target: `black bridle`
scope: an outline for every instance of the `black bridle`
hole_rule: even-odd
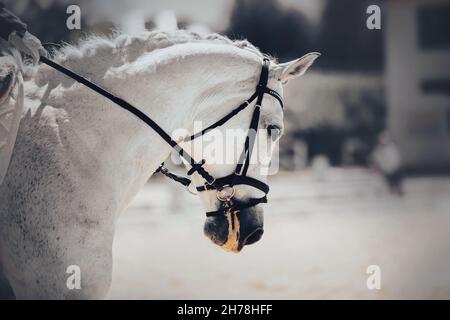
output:
[[[155,122],[149,117],[138,109],[127,102],[81,76],[53,61],[47,58],[42,56],[39,61],[46,64],[96,92],[133,114],[144,122],[149,126],[190,164],[191,168],[187,173],[190,177],[196,171],[205,181],[204,185],[196,187],[197,192],[201,192],[209,190],[217,190],[217,199],[224,204],[224,207],[216,211],[207,212],[207,216],[213,216],[225,213],[228,210],[240,210],[252,207],[260,203],[266,203],[269,187],[266,183],[250,177],[247,174],[253,149],[255,142],[255,137],[258,127],[262,102],[265,94],[268,94],[277,99],[283,109],[283,102],[281,96],[275,91],[267,87],[269,72],[269,58],[264,58],[259,82],[252,96],[236,108],[219,120],[203,130],[190,136],[187,140],[192,140],[201,136],[213,129],[222,125],[246,108],[256,99],[248,133],[245,142],[243,151],[240,156],[239,161],[234,172],[230,175],[216,179],[206,171],[203,167],[205,160],[197,162]],[[253,187],[261,191],[265,194],[263,197],[250,199],[244,203],[233,199],[234,195],[234,186],[245,185]],[[191,181],[189,178],[179,176],[169,171],[162,162],[157,171],[189,188]]]

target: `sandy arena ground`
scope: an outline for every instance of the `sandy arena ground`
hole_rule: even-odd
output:
[[[177,186],[157,180],[147,185],[119,221],[114,246],[114,263],[113,282],[108,298],[113,299],[347,299],[450,298],[450,178],[416,178],[405,181],[405,196],[400,199],[387,194],[380,179],[370,172],[354,169],[331,169],[321,179],[311,171],[296,173],[280,173],[270,179],[271,190],[270,199],[265,211],[265,233],[260,242],[244,248],[240,254],[227,253],[210,242],[202,233],[204,214],[198,200]],[[368,290],[366,286],[366,267],[377,264],[381,269],[381,290]],[[185,210],[178,210],[176,204],[169,205],[175,198]]]

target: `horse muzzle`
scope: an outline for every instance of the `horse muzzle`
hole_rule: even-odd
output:
[[[222,214],[212,215],[208,216],[204,226],[204,234],[213,242],[227,251],[235,252],[236,253],[240,252],[245,245],[249,245],[255,243],[262,237],[263,231],[263,209],[256,206],[240,209],[236,209],[232,207],[226,208],[224,204],[221,204],[222,208],[221,209]]]

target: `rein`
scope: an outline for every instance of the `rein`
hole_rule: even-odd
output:
[[[196,171],[205,181],[204,185],[195,187],[197,192],[201,192],[209,190],[217,190],[216,196],[218,200],[223,203],[225,208],[210,212],[206,212],[208,217],[223,214],[229,210],[240,210],[255,206],[260,203],[266,203],[269,190],[269,186],[263,182],[247,176],[251,156],[255,142],[255,134],[257,130],[260,116],[261,105],[265,94],[268,94],[277,99],[283,109],[283,102],[281,96],[275,91],[267,87],[269,71],[269,60],[264,58],[259,82],[252,96],[219,120],[203,130],[187,138],[187,140],[193,140],[205,134],[211,130],[222,125],[246,108],[256,99],[256,102],[251,120],[248,134],[245,141],[244,148],[234,172],[230,175],[216,179],[206,171],[203,167],[205,160],[197,162],[153,120],[141,111],[129,103],[76,73],[53,61],[41,55],[40,61],[96,92],[112,102],[136,116],[150,127],[183,158],[189,163],[191,167],[187,173],[190,177]],[[265,196],[261,198],[250,199],[246,202],[232,201],[235,193],[234,185],[247,185],[256,188],[263,192]],[[162,163],[156,171],[185,186],[192,193],[189,188],[192,182],[189,178],[183,177],[170,172]]]

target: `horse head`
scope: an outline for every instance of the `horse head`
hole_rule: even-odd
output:
[[[199,148],[193,141],[187,149],[198,158],[202,158],[204,162],[203,169],[214,178],[213,182],[205,180],[203,174],[193,173],[194,189],[199,190],[204,206],[208,212],[204,227],[204,234],[216,244],[229,251],[238,252],[246,245],[250,245],[260,240],[264,231],[262,203],[267,202],[266,196],[269,190],[266,177],[276,171],[277,160],[273,162],[279,140],[284,131],[283,116],[283,87],[289,80],[302,76],[320,54],[310,53],[302,57],[281,65],[267,58],[260,62],[257,71],[262,73],[258,77],[252,76],[243,77],[249,79],[243,88],[248,99],[231,112],[232,117],[219,118],[220,126],[214,126],[214,130],[203,130],[202,144]],[[221,101],[230,102],[226,97],[216,97],[215,104]],[[223,105],[218,107],[229,111],[229,105]]]

